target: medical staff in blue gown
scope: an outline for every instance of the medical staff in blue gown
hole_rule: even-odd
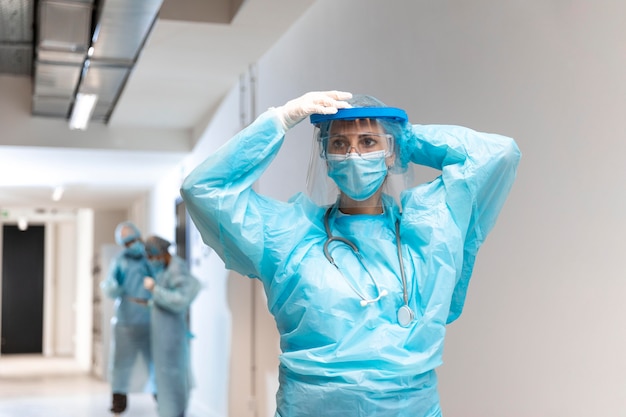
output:
[[[169,253],[170,242],[158,236],[151,236],[146,239],[146,252],[151,264],[154,276],[144,278],[144,287],[153,294],[150,302],[152,330],[151,336],[157,394],[158,411],[159,417],[184,417],[188,402],[192,382],[190,364],[189,346],[190,334],[188,324],[189,307],[200,289],[200,282],[190,274],[185,260]]]
[[[110,411],[116,416],[127,410],[128,394],[134,392],[153,391],[152,364],[150,341],[150,312],[147,305],[151,295],[143,286],[144,277],[152,275],[139,229],[131,222],[127,221],[119,224],[115,231],[116,242],[125,249],[113,260],[107,278],[100,283],[101,290],[109,297],[115,299],[114,315],[111,321],[111,346],[109,362],[109,375],[112,391],[112,403]]]
[[[404,110],[387,106],[374,97],[336,91],[312,92],[267,111],[208,158],[190,173],[180,189],[186,206],[205,243],[212,247],[225,262],[226,267],[263,282],[269,310],[277,322],[281,348],[276,417],[329,416],[428,417],[441,415],[435,369],[441,364],[446,326],[460,315],[477,252],[496,220],[514,180],[521,153],[512,139],[495,134],[480,133],[460,126],[430,125],[411,125]],[[279,151],[289,129],[309,116],[315,127],[318,150],[313,154],[338,190],[330,204],[321,204],[312,193],[298,193],[286,202],[258,194],[252,188]],[[402,190],[397,196],[386,191],[393,175],[409,172],[410,164],[421,164],[441,171],[434,180]]]

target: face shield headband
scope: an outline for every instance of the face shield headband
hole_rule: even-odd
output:
[[[408,117],[405,111],[399,108],[387,107],[353,107],[355,108],[340,109],[334,114],[314,114],[310,116],[310,122],[314,125],[318,125],[323,122],[329,122],[335,120],[377,119],[384,119],[393,120],[401,123],[405,123],[408,121]]]

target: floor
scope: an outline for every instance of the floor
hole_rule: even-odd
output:
[[[111,417],[112,415],[108,410],[110,403],[110,392],[107,383],[80,371],[72,360],[60,358],[45,358],[39,355],[1,355],[0,360],[0,417]],[[155,403],[150,394],[130,394],[129,405],[123,417],[158,417]]]

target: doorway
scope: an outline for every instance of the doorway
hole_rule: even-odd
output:
[[[3,225],[2,258],[2,306],[1,337],[0,354],[42,353],[43,341],[43,308],[44,286],[44,250],[45,226],[30,225],[26,230],[20,230],[16,225]]]

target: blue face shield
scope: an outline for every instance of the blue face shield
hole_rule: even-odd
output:
[[[339,191],[354,201],[361,202],[371,197],[384,186],[383,193],[398,197],[401,190],[389,190],[389,183],[394,185],[398,182],[394,175],[394,181],[386,181],[389,174],[395,174],[395,166],[398,142],[402,132],[408,122],[408,116],[404,110],[385,106],[379,102],[358,99],[351,105],[364,107],[356,107],[338,110],[336,114],[315,114],[310,117],[311,123],[315,125],[313,150],[311,156],[307,178],[307,194],[317,205],[324,206],[335,203]]]
[[[404,123],[408,121],[408,117],[405,111],[401,109],[393,107],[351,107],[353,108],[340,109],[334,114],[314,114],[310,116],[310,121],[314,126],[326,121],[339,120],[373,119],[383,119],[392,120]]]

